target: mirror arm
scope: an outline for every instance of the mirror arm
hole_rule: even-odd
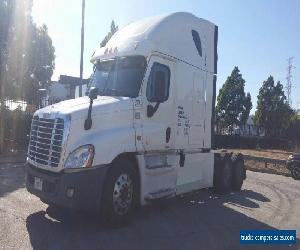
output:
[[[158,108],[160,104],[160,102],[157,102],[154,107],[150,104],[148,104],[148,108],[149,107],[152,109],[147,108],[147,115],[148,117],[152,117],[158,109]]]
[[[85,130],[89,130],[92,126],[92,120],[91,115],[92,111],[93,99],[90,99],[90,104],[89,106],[87,119],[85,120],[84,127]]]
[[[161,102],[157,102],[155,106],[154,107],[153,113],[154,115],[157,110],[158,110],[160,103]]]

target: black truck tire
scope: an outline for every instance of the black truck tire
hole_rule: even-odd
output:
[[[226,154],[222,155],[217,155],[215,156],[214,177],[214,189],[216,193],[221,194],[226,194],[230,192],[231,191],[232,183],[232,164],[231,159],[229,154]]]
[[[138,200],[138,176],[134,166],[132,162],[125,158],[116,159],[111,165],[109,171],[107,174],[106,180],[104,186],[100,211],[100,217],[105,226],[113,228],[118,228],[128,224],[133,214],[137,204]]]
[[[232,189],[235,191],[240,191],[243,184],[243,182],[246,176],[245,177],[246,173],[244,162],[244,160],[242,154],[233,154],[231,158],[232,162]]]
[[[298,164],[294,163],[291,167],[291,169],[290,167],[292,177],[296,180],[300,180],[300,164]]]

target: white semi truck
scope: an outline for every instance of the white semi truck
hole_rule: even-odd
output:
[[[228,153],[218,153],[212,150],[214,130],[214,113],[216,89],[218,27],[212,23],[188,13],[176,13],[168,15],[149,18],[127,25],[113,36],[106,46],[95,51],[91,60],[94,66],[94,71],[88,90],[88,96],[62,102],[37,110],[33,117],[27,162],[27,189],[49,205],[99,212],[104,222],[110,225],[120,225],[129,219],[137,205],[142,205],[202,188],[214,188],[217,192],[225,193],[231,190],[240,190],[246,175],[242,155],[232,155]]]

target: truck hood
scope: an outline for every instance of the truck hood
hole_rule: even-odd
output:
[[[56,104],[50,105],[44,108],[38,110],[35,114],[46,118],[47,114],[53,116],[68,115],[73,120],[81,119],[86,118],[89,106],[90,101],[89,97],[85,96],[86,97],[82,97],[65,101],[60,102]],[[128,110],[133,110],[133,103],[131,99],[127,97],[118,97],[102,96],[98,96],[98,98],[94,100],[92,112],[92,116],[96,116],[100,114],[111,113],[123,111]]]

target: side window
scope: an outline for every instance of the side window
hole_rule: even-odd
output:
[[[202,56],[202,49],[201,40],[198,32],[194,30],[192,30],[192,34],[193,40],[197,49],[197,50],[199,54],[201,58]]]
[[[152,66],[150,74],[147,85],[146,96],[148,101],[151,102],[159,102],[159,103],[163,102],[167,100],[169,96],[170,78],[170,70],[168,66],[155,62]]]

